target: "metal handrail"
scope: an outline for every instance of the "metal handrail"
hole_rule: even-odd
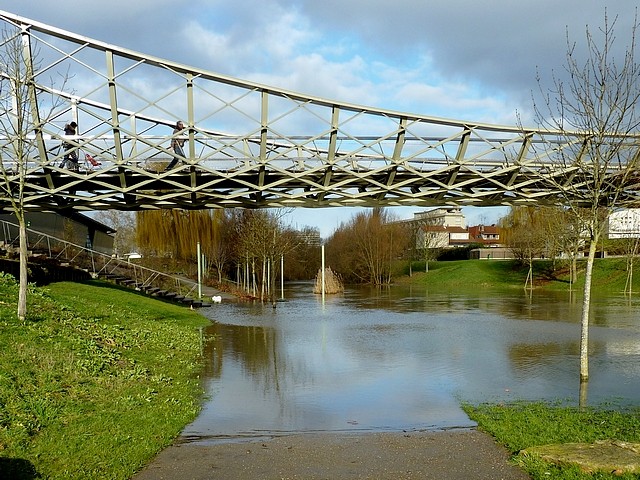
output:
[[[172,275],[149,268],[112,255],[106,254],[92,249],[45,233],[31,228],[27,227],[28,241],[36,237],[29,245],[29,249],[34,251],[42,245],[48,258],[77,264],[91,273],[94,278],[104,275],[118,275],[132,279],[140,290],[154,285],[175,286],[179,295],[190,296],[197,288],[197,282],[180,276]],[[12,236],[12,228],[19,229],[17,224],[4,220],[0,220],[5,245],[16,247],[19,239],[18,235]]]

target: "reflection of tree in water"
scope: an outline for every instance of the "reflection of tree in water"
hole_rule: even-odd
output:
[[[461,292],[431,292],[424,288],[412,286],[395,286],[387,288],[364,287],[351,287],[347,293],[348,299],[360,309],[382,309],[394,312],[413,312],[444,313],[466,312],[476,310],[489,313],[495,313],[514,319],[575,323],[579,322],[582,308],[580,296],[567,291],[553,292],[525,292],[519,289],[515,290],[485,289],[474,292],[465,291]],[[592,307],[593,313],[592,324],[602,326],[619,326],[620,317],[613,306],[617,300],[607,296],[600,304],[596,298]],[[628,312],[628,305],[620,305],[623,312]]]
[[[544,365],[554,365],[558,363],[558,357],[571,357],[579,355],[579,342],[571,341],[573,342],[555,343],[519,343],[510,346],[508,350],[508,357],[512,368],[522,374],[537,370]]]
[[[265,376],[273,375],[276,369],[274,360],[275,356],[275,331],[271,328],[256,326],[236,326],[215,323],[206,328],[205,334],[208,339],[204,347],[204,357],[213,360],[205,363],[205,376],[212,378],[220,378],[223,366],[223,357],[232,356],[241,364],[246,371],[252,375]]]
[[[228,325],[215,323],[206,329],[206,335],[213,338],[205,344],[205,380],[222,380],[221,385],[229,374],[223,375],[225,365],[229,368],[240,368],[240,372],[230,374],[250,378],[257,398],[237,398],[240,403],[262,402],[261,395],[265,398],[266,404],[277,405],[280,410],[280,418],[295,418],[298,404],[289,398],[294,391],[301,392],[317,382],[313,365],[313,355],[310,359],[303,353],[306,343],[309,339],[303,332],[301,336],[292,331],[285,329],[281,331],[274,327]]]
[[[548,367],[553,368],[558,364],[576,365],[579,359],[580,349],[579,338],[574,341],[541,343],[520,343],[512,345],[508,348],[508,358],[513,371],[526,378],[537,377],[536,373],[540,373],[541,368]],[[606,343],[592,341],[590,345],[591,353],[594,357],[607,354],[608,347]],[[585,406],[587,399],[587,382],[581,382],[579,396],[579,406]],[[543,373],[540,378],[547,378],[547,374]]]
[[[252,378],[255,383],[264,394],[273,393],[282,400],[288,388],[300,387],[313,381],[312,369],[308,368],[296,358],[295,362],[290,359],[286,352],[281,351],[283,344],[279,340],[281,333],[270,327],[226,325],[216,323],[207,328],[206,334],[214,338],[206,343],[204,354],[210,361],[205,362],[205,377],[212,379],[221,379],[225,361],[240,365],[244,373]],[[286,402],[282,401],[278,403],[282,409],[286,408]]]
[[[525,373],[537,370],[542,366],[552,366],[564,363],[558,360],[558,357],[565,357],[565,362],[577,362],[579,357],[580,349],[579,339],[574,341],[539,343],[520,343],[511,345],[508,349],[508,358],[513,369],[521,373]],[[590,346],[594,357],[600,355],[606,355],[612,346],[604,342],[594,341]]]

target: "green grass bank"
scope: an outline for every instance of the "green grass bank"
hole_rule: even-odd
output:
[[[202,392],[198,375],[201,370],[199,327],[209,323],[203,317],[183,307],[166,303],[102,282],[74,283],[55,283],[45,288],[31,287],[28,299],[28,319],[25,323],[18,322],[16,312],[18,287],[12,277],[0,274],[0,448],[0,478],[128,479],[174,438],[198,414]]]
[[[539,403],[517,402],[504,405],[493,405],[485,404],[477,406],[467,405],[463,406],[469,416],[478,423],[480,429],[490,434],[510,451],[514,462],[522,468],[535,480],[552,479],[575,480],[604,480],[623,479],[628,480],[640,478],[640,474],[600,471],[585,472],[575,465],[554,465],[533,456],[517,455],[521,450],[529,447],[554,444],[583,443],[592,444],[598,441],[615,440],[640,444],[640,408],[615,409],[604,405],[598,408],[582,409],[578,407]]]
[[[423,285],[439,289],[482,288],[524,288],[529,266],[520,265],[516,260],[460,260],[452,261],[429,262],[429,271],[425,272],[425,263],[413,262],[413,276],[408,276],[408,264],[399,264],[394,278],[396,283]],[[570,285],[569,266],[567,262],[547,260],[536,260],[533,264],[533,289],[567,290],[571,288],[580,293],[583,289],[586,260],[580,259],[577,265],[578,278],[576,283]],[[624,292],[627,279],[627,258],[605,258],[595,260],[592,285],[597,287],[599,293],[617,294]],[[638,271],[632,276],[633,292],[640,292],[640,267],[636,267]]]

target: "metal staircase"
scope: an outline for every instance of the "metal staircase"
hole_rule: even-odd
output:
[[[208,303],[196,298],[198,290],[198,283],[190,279],[165,273],[142,266],[128,260],[99,252],[90,248],[73,243],[27,227],[28,245],[30,256],[30,262],[37,262],[44,259],[53,260],[60,266],[72,266],[88,273],[94,278],[101,278],[148,294],[195,307],[209,306]],[[5,254],[18,253],[18,225],[7,221],[0,221],[2,236],[0,242],[0,250],[4,250]]]

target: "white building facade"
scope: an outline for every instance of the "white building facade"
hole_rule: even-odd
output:
[[[634,238],[640,238],[640,209],[622,209],[611,214],[607,221],[606,231],[609,239]]]

